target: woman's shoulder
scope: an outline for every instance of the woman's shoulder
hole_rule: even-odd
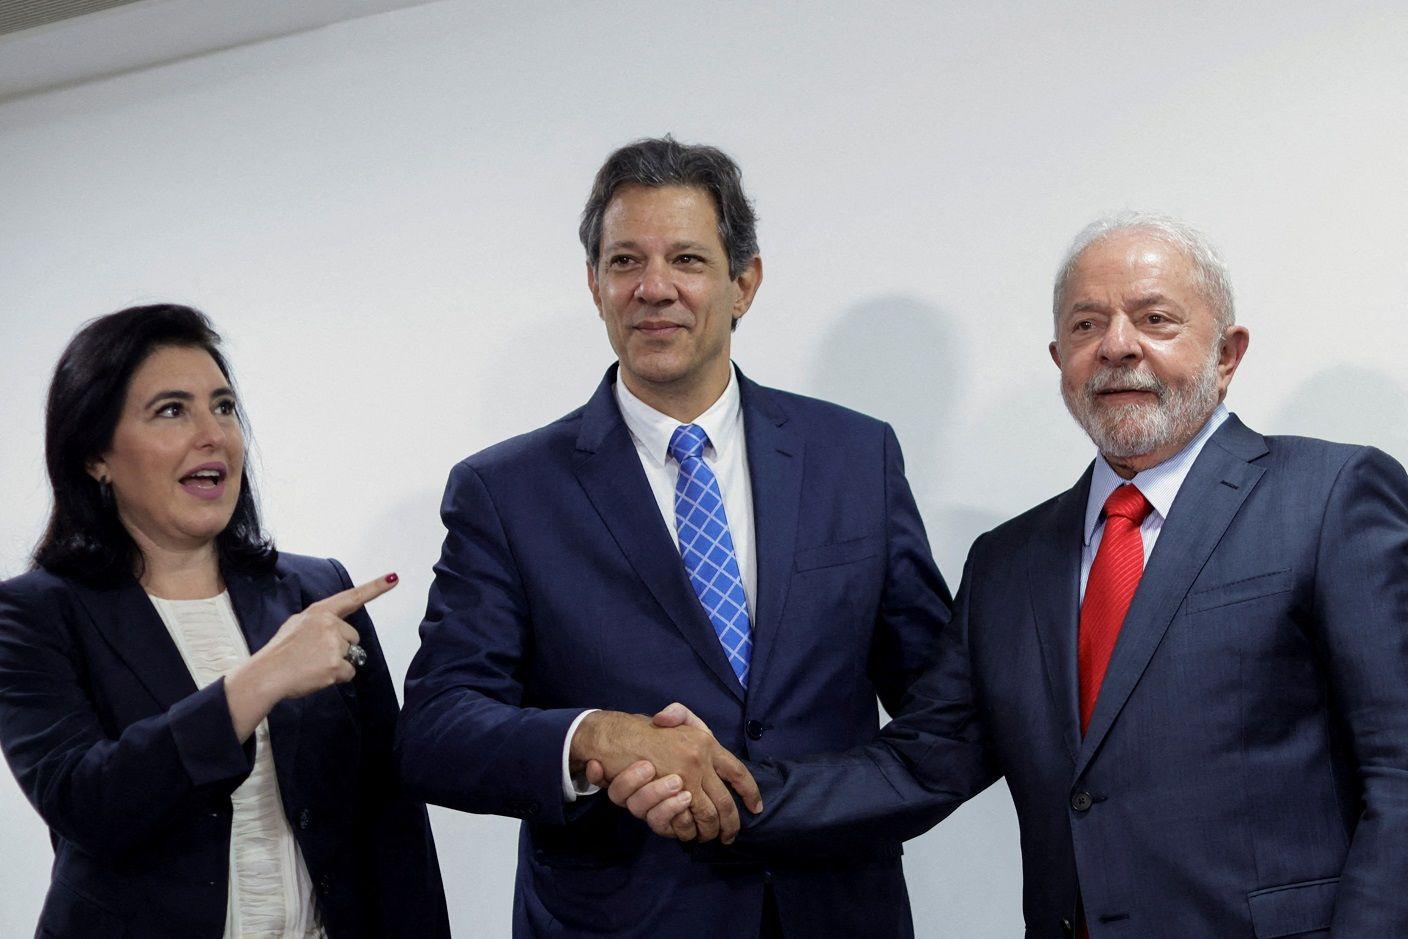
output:
[[[89,589],[72,579],[41,568],[37,568],[0,583],[0,632],[22,646],[32,644],[38,635],[54,636],[64,631],[57,628],[57,624],[76,622],[83,605],[78,602],[80,593]]]
[[[276,576],[281,579],[291,577],[295,578],[302,584],[305,594],[320,597],[336,593],[352,585],[345,568],[340,562],[332,558],[295,554],[280,550],[274,569]]]
[[[43,568],[36,568],[17,576],[0,582],[0,601],[9,603],[40,604],[47,602],[56,602],[70,595],[79,585],[69,578],[49,571]]]

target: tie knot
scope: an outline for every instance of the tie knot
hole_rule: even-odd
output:
[[[1129,519],[1136,525],[1141,525],[1153,507],[1134,484],[1125,484],[1115,489],[1107,499],[1104,508],[1106,517],[1121,517]]]
[[[678,463],[682,463],[690,457],[699,458],[709,443],[709,438],[703,429],[694,424],[680,425],[674,432],[670,441],[668,451],[670,456],[674,457]]]

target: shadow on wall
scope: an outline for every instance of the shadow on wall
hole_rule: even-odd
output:
[[[974,537],[1003,520],[983,475],[991,456],[964,446],[965,441],[992,437],[985,426],[964,416],[977,405],[968,396],[967,354],[955,319],[927,301],[907,296],[888,296],[865,301],[847,308],[821,346],[810,388],[820,396],[890,422],[904,450],[907,475],[926,526],[935,558],[951,589],[956,592],[964,558]],[[942,935],[1010,935],[1021,930],[1021,883],[1011,872],[1020,869],[1019,842],[1014,810],[1003,785],[961,808],[950,820],[905,847],[918,862],[905,865],[917,933],[932,933],[935,924],[948,924]]]
[[[1386,373],[1356,365],[1326,369],[1304,381],[1291,392],[1273,418],[1273,425],[1265,431],[1275,434],[1301,434],[1349,443],[1374,445],[1401,462],[1408,462],[1408,391]]]
[[[914,296],[890,295],[862,301],[847,308],[822,342],[810,386],[821,397],[889,422],[898,436],[905,457],[906,473],[927,528],[937,562],[954,589],[967,548],[975,536],[1001,520],[992,510],[973,505],[974,497],[966,491],[950,447],[963,423],[959,418],[964,403],[967,378],[957,321],[936,305]]]
[[[963,386],[953,320],[934,305],[914,297],[896,295],[862,301],[846,309],[821,345],[813,385],[821,396],[891,423],[901,441],[912,486],[938,487],[945,474],[942,458],[944,433],[954,425],[953,416],[961,400]]]

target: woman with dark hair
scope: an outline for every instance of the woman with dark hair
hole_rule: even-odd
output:
[[[398,704],[365,604],[396,584],[394,573],[356,588],[339,562],[278,553],[263,532],[245,458],[245,427],[218,337],[203,315],[185,306],[134,307],[93,321],[79,331],[61,357],[49,391],[45,455],[55,503],[31,572],[0,585],[0,745],[22,789],[49,826],[57,858],[37,934],[63,937],[168,936],[448,936],[444,897],[425,807],[400,793],[390,754]]]

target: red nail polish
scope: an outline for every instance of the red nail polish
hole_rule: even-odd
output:
[[[399,578],[397,574],[393,572],[386,575],[385,580],[387,583],[391,583],[393,584],[398,582]]]

